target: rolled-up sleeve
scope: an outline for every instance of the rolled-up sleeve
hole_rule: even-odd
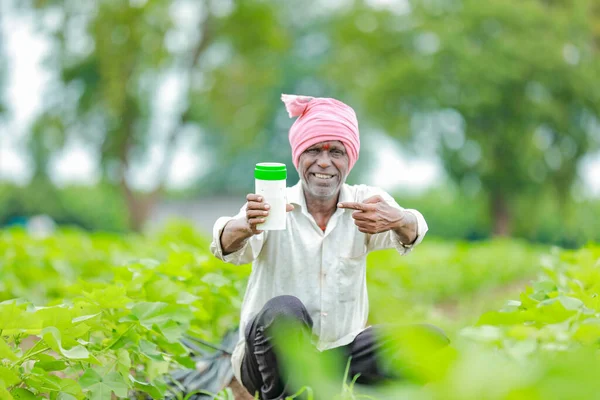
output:
[[[407,254],[417,245],[422,242],[425,235],[428,230],[428,226],[422,214],[418,211],[414,209],[405,209],[404,211],[412,214],[416,217],[417,229],[417,236],[415,240],[412,244],[404,246],[395,232],[391,231],[389,232],[392,234],[394,242],[394,246],[398,252],[402,255]]]
[[[371,235],[368,239],[368,251],[394,248],[402,255],[408,254],[416,246],[421,243],[428,230],[428,226],[422,214],[418,211],[414,209],[405,209],[398,205],[396,201],[388,194],[383,191],[377,194],[383,197],[383,199],[391,205],[405,212],[409,212],[415,216],[417,225],[417,236],[414,242],[410,244],[403,244],[397,234],[393,231],[382,232],[382,233]]]
[[[214,223],[213,230],[212,241],[210,246],[210,250],[214,256],[223,261],[231,264],[240,265],[250,263],[257,257],[261,250],[265,239],[265,232],[253,236],[246,240],[242,248],[241,248],[235,252],[225,255],[224,254],[221,241],[221,236],[226,225],[232,220],[242,217],[245,213],[246,205],[244,205],[238,214],[233,217],[221,217]]]

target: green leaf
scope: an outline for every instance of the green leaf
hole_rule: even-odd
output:
[[[520,323],[522,320],[521,314],[518,312],[504,312],[493,311],[482,314],[476,325],[511,325],[516,323]]]
[[[72,321],[72,323],[76,323],[85,321],[93,318],[99,315],[101,315],[101,313],[95,313],[97,314],[86,315],[75,318]]]
[[[140,352],[150,358],[157,361],[163,361],[164,359],[162,354],[157,348],[156,344],[149,342],[145,340],[140,340],[139,345]]]
[[[516,325],[509,328],[507,332],[507,336],[514,338],[518,340],[525,340],[531,338],[536,338],[538,335],[538,329],[532,326]]]
[[[120,374],[116,372],[110,372],[103,380],[104,384],[106,384],[117,396],[122,397],[127,397],[127,393],[129,388],[129,386]]]
[[[35,364],[35,366],[40,368],[46,371],[57,371],[64,370],[67,366],[63,360],[59,360],[49,355],[44,354],[37,355],[38,360]]]
[[[194,295],[188,292],[184,291],[180,291],[178,294],[176,303],[180,304],[189,305],[200,299],[200,297]]]
[[[30,376],[26,382],[29,387],[33,387],[42,392],[63,392],[78,396],[82,393],[81,388],[78,382],[72,379],[64,378],[60,378],[60,377],[36,367],[31,372]]]
[[[189,353],[185,355],[181,356],[175,356],[173,359],[185,368],[194,369],[196,368],[196,363],[193,358],[189,357]]]
[[[102,381],[102,377],[93,369],[89,369],[84,372],[84,373],[79,380],[80,384],[83,389],[86,389]]]
[[[57,400],[77,400],[77,398],[69,393],[59,392],[58,397],[57,395]]]
[[[576,313],[576,308],[571,310],[571,307],[576,307],[576,303],[568,300],[565,301],[570,308],[568,309],[565,307],[562,299],[560,297],[556,298],[548,299],[538,303],[536,318],[536,322],[549,323],[561,322],[572,316]]]
[[[10,346],[5,342],[4,338],[0,337],[0,360],[5,359],[7,359],[11,361],[15,361],[19,358],[18,357]]]
[[[72,320],[73,310],[64,305],[59,305],[51,307],[37,307],[34,313],[35,317],[40,321],[40,328],[42,329],[48,327],[54,327],[60,330],[64,330],[70,328],[72,325]]]
[[[12,400],[15,398],[5,389],[4,385],[1,384],[3,382],[0,382],[0,395],[0,399],[5,400]]]
[[[23,388],[16,388],[12,390],[11,391],[10,395],[11,394],[15,400],[38,400],[38,397],[28,390]]]
[[[80,338],[85,335],[89,332],[91,328],[88,324],[84,323],[77,323],[79,324],[71,325],[69,328],[61,330],[63,334],[63,336],[69,337],[71,339],[75,339]]]
[[[10,336],[22,332],[34,333],[41,328],[41,320],[34,314],[26,310],[27,304],[17,304],[14,300],[9,302],[4,302],[0,304],[0,329],[4,335]]]
[[[67,350],[62,347],[61,337],[61,333],[57,328],[53,327],[47,327],[42,332],[42,336],[44,340],[52,350],[53,350],[67,358],[72,359],[89,359],[90,355],[87,349],[80,345],[75,346]]]
[[[579,299],[573,297],[565,296],[559,296],[560,301],[566,310],[577,310],[581,309],[584,305],[583,301]]]
[[[542,291],[537,291],[530,295],[529,294],[529,298],[536,301],[540,302],[544,300],[548,299],[548,292]]]
[[[55,379],[55,380],[59,387],[59,391],[64,393],[74,395],[72,396],[77,396],[82,393],[80,384],[76,381],[72,379],[60,379],[62,378],[52,376],[50,379]]]
[[[111,285],[101,289],[95,289],[90,293],[86,293],[87,297],[97,305],[98,307],[107,309],[116,308],[123,308],[132,301],[127,295],[127,289],[121,286]]]
[[[161,264],[158,260],[149,258],[140,258],[129,264],[131,266],[141,266],[143,270],[152,270],[158,268]]]
[[[161,301],[176,302],[182,287],[173,282],[167,279],[158,279],[147,283],[146,287],[147,299],[150,300]]]
[[[551,281],[537,281],[532,284],[533,289],[537,292],[549,293],[557,290],[557,287],[555,282]]]
[[[172,343],[179,342],[186,330],[186,327],[174,321],[168,321],[158,328],[167,340]]]
[[[166,323],[172,321],[189,324],[193,316],[188,307],[176,305],[171,305],[161,302],[142,302],[134,305],[131,312],[133,316],[135,316],[140,323],[148,329],[151,329],[152,325],[155,324],[161,326]]]
[[[583,322],[578,328],[573,337],[577,340],[587,345],[591,345],[600,343],[600,322],[596,319],[590,319]]]
[[[6,386],[12,386],[18,384],[21,380],[19,376],[14,372],[6,367],[0,366],[0,381],[3,381]]]
[[[479,327],[468,327],[461,330],[461,336],[481,342],[486,343],[498,342],[502,337],[502,332],[500,328],[493,326],[488,325],[484,325]]]
[[[521,302],[520,301],[512,300],[508,300],[503,308],[499,310],[500,312],[507,313],[519,311],[521,306]]]
[[[505,347],[509,354],[516,358],[522,359],[526,356],[531,355],[536,350],[538,346],[537,342],[535,338],[527,338],[527,339],[511,344],[506,344]]]
[[[201,280],[209,285],[219,288],[223,286],[229,285],[231,282],[231,280],[220,274],[212,273],[207,273]]]
[[[129,352],[125,349],[122,348],[117,351],[117,368],[121,375],[125,377],[130,375],[131,363]]]
[[[111,372],[103,377],[94,370],[90,369],[84,373],[80,379],[81,386],[91,393],[90,399],[99,400],[111,400],[111,391],[117,396],[122,398],[127,396],[129,387],[120,374],[116,372]]]
[[[165,388],[153,385],[149,383],[143,382],[137,380],[132,376],[130,374],[129,378],[133,385],[135,389],[148,393],[151,397],[155,399],[164,398]]]

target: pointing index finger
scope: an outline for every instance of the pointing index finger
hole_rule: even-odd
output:
[[[369,205],[363,203],[355,202],[341,202],[337,204],[339,208],[351,209],[359,211],[368,211],[371,209]]]

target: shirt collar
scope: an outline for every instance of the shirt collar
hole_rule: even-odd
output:
[[[302,182],[299,180],[297,184],[287,189],[287,202],[290,204],[297,205],[305,208],[306,205],[302,187]]]
[[[304,196],[302,184],[301,179],[297,184],[289,188],[287,194],[287,202],[291,204],[299,206],[306,210],[306,201]],[[351,202],[355,201],[352,195],[349,184],[344,183],[342,186],[340,191],[339,202]]]

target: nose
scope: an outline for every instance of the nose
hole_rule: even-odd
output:
[[[319,155],[317,161],[317,165],[322,168],[324,169],[328,168],[331,164],[331,161],[329,156],[329,152],[325,151],[322,151]]]

